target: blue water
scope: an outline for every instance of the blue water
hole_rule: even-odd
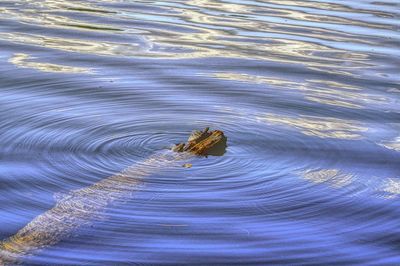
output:
[[[228,149],[223,157],[191,158],[192,167],[162,167],[144,178],[144,185],[130,196],[116,200],[89,222],[52,244],[18,256],[18,263],[25,265],[91,265],[216,264],[325,265],[400,265],[400,74],[400,4],[397,0],[317,1],[238,0],[140,1],[106,0],[11,0],[0,3],[0,238],[5,240],[14,235],[36,217],[53,208],[59,198],[73,190],[87,187],[170,148],[172,144],[184,141],[193,129],[213,128],[223,130],[228,138]],[[0,250],[0,265],[7,262],[5,253]]]

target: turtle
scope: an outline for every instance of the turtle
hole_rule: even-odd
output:
[[[90,186],[72,191],[63,197],[59,197],[56,204],[53,208],[38,216],[21,229],[14,235],[0,242],[0,265],[17,264],[24,255],[30,254],[40,249],[57,243],[68,236],[75,230],[84,225],[90,224],[96,217],[100,217],[105,208],[111,203],[124,198],[130,195],[138,189],[143,183],[143,178],[158,171],[164,167],[181,165],[181,160],[186,160],[194,156],[205,156],[213,154],[217,148],[221,149],[226,149],[226,137],[222,131],[216,130],[209,132],[209,127],[202,131],[195,131],[190,135],[187,143],[182,143],[176,146],[173,153],[157,153],[141,162],[131,166],[116,174],[102,180]]]

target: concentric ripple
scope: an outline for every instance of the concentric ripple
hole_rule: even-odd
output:
[[[60,241],[20,259],[24,265],[89,265],[216,264],[327,265],[398,265],[400,260],[398,231],[400,190],[400,100],[400,52],[400,5],[395,1],[308,1],[248,0],[130,1],[108,0],[73,1],[55,0],[0,1],[0,238],[5,239],[14,235],[37,216],[50,210],[73,190],[88,187],[133,165],[150,168],[152,173],[143,178],[144,185],[131,195],[117,199]],[[222,157],[189,158],[170,165],[145,164],[147,158],[169,153],[173,144],[185,141],[192,130],[207,127],[223,130],[228,137],[228,150]],[[0,249],[0,266],[4,260]],[[182,167],[186,163],[192,164],[191,168]]]

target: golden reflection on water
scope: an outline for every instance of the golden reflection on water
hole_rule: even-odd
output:
[[[92,41],[92,40],[77,39],[54,37],[50,37],[42,35],[38,35],[17,33],[0,33],[0,39],[5,39],[10,40],[14,42],[39,46],[54,49],[66,51],[71,52],[76,52],[80,53],[89,54],[115,56],[121,55],[127,56],[132,55],[130,56],[136,55],[140,52],[141,48],[139,44],[132,43],[126,44],[107,42]]]
[[[49,72],[74,73],[92,73],[92,69],[80,67],[75,67],[63,65],[54,64],[50,63],[38,62],[32,61],[36,57],[32,57],[27,54],[19,53],[12,55],[14,56],[9,59],[9,62],[20,68],[30,68],[38,70],[44,72]]]
[[[271,84],[275,86],[280,86],[284,87],[291,86],[296,87],[294,86],[299,85],[299,83],[281,78],[273,77],[268,77],[253,75],[241,73],[225,72],[218,72],[213,74],[213,77],[234,81],[238,81],[247,83],[249,82],[257,84]]]
[[[287,28],[278,29],[270,23],[258,20],[250,16],[255,11],[253,6],[234,3],[227,3],[209,0],[193,0],[186,3],[189,8],[168,7],[170,11],[174,11],[183,22],[181,26],[196,32],[183,32],[160,29],[153,31],[149,29],[147,33],[141,36],[152,44],[148,46],[161,45],[162,52],[154,50],[142,51],[141,56],[150,56],[167,57],[179,59],[185,58],[218,57],[256,59],[294,63],[301,63],[309,67],[318,68],[328,67],[333,64],[341,64],[344,56],[339,55],[343,53],[347,56],[354,54],[353,59],[362,55],[336,49],[314,43],[291,39],[275,38],[272,43],[269,33],[279,33],[287,35]],[[86,20],[80,20],[66,15],[54,14],[58,11],[97,12],[99,16],[114,12],[99,7],[92,3],[82,3],[49,0],[45,1],[27,1],[28,5],[23,11],[3,10],[3,12],[22,22],[51,27],[71,27],[86,30],[117,31],[126,30],[136,30],[127,28],[123,29],[109,25],[90,22]],[[306,13],[296,12],[287,9],[284,13],[294,13],[293,16],[300,20],[310,19]],[[75,52],[88,53],[87,49],[66,48],[67,45],[60,45],[56,47],[51,47]],[[217,11],[227,13],[249,15],[249,16],[221,16]],[[266,44],[255,43],[252,39],[252,34],[259,40],[265,39]],[[66,39],[66,43],[85,42],[85,40],[73,39]],[[104,53],[98,49],[92,50],[101,55],[115,55],[115,53]],[[245,31],[249,33],[248,38],[243,35],[238,38],[238,31]],[[126,12],[112,14],[116,17],[126,18]],[[15,38],[6,38],[19,43],[18,33],[14,33]],[[103,42],[91,41],[92,45],[104,46]],[[325,53],[336,54],[330,58],[323,55]],[[42,36],[48,39],[56,39],[56,37]],[[341,72],[346,72],[347,67],[343,67]],[[334,69],[323,69],[327,71],[338,71]],[[119,53],[123,55],[132,55],[129,53]],[[272,13],[278,13],[274,8]],[[146,19],[146,14],[140,18]],[[262,7],[268,10],[272,8]]]
[[[185,52],[175,54],[174,58],[178,59],[189,58],[219,57],[253,59],[271,61],[276,61],[282,63],[299,63],[311,68],[317,68],[332,73],[339,73],[337,67],[332,68],[332,65],[343,65],[341,68],[340,73],[348,75],[352,75],[348,70],[349,68],[365,66],[364,59],[368,56],[352,52],[332,48],[318,44],[293,39],[273,38],[268,37],[269,30],[265,31],[261,30],[259,22],[255,22],[229,18],[229,21],[225,21],[218,17],[191,10],[182,11],[185,22],[196,23],[201,32],[180,34],[173,32],[164,32],[158,35],[148,35],[147,38],[151,43],[165,45],[170,48],[174,47],[181,49]],[[253,36],[238,36],[237,32],[244,29],[255,33],[259,41],[264,41],[265,43],[254,42]],[[342,63],[347,61],[352,63],[347,66]],[[364,58],[356,62],[353,58]],[[259,36],[264,31],[265,36]],[[349,57],[348,54],[355,54]],[[325,56],[329,54],[332,56]]]
[[[197,7],[201,7],[204,9],[212,10],[216,10],[224,12],[239,13],[251,13],[251,6],[249,5],[240,4],[236,3],[230,3],[211,0],[191,0],[186,2],[186,4],[190,6]]]
[[[252,120],[257,120],[258,122],[267,123],[273,125],[282,126],[297,130],[305,135],[323,138],[327,138],[347,140],[357,140],[364,139],[363,133],[367,131],[368,127],[354,120],[347,120],[329,117],[308,116],[302,115],[295,117],[286,116],[282,114],[263,113],[249,112],[243,109],[223,106],[215,106],[223,111],[241,119]]]
[[[353,175],[344,173],[337,169],[325,169],[321,170],[308,170],[306,171],[302,174],[303,178],[311,182],[319,184],[320,183],[325,183],[335,188],[340,188],[346,186],[350,184],[354,181],[354,177]]]
[[[391,141],[385,141],[378,144],[380,145],[388,149],[389,149],[393,150],[398,151],[400,152],[400,136],[396,138]]]
[[[264,114],[266,115],[257,116],[257,120],[277,125],[287,126],[295,129],[306,135],[311,136],[315,136],[321,138],[330,138],[350,140],[355,140],[363,138],[362,132],[366,132],[368,128],[360,125],[360,124],[354,121],[348,120],[350,121],[334,118],[310,116],[286,117],[282,115]]]
[[[179,58],[213,57],[215,56],[233,58],[247,58],[294,63],[301,63],[308,67],[334,73],[352,75],[346,69],[356,67],[365,67],[368,56],[364,54],[346,51],[306,41],[282,38],[275,36],[271,38],[271,34],[281,34],[287,36],[293,26],[283,22],[277,22],[271,23],[259,20],[254,16],[251,5],[243,5],[207,0],[186,2],[189,6],[196,7],[196,10],[188,9],[181,10],[177,8],[175,10],[181,13],[180,17],[186,22],[194,23],[201,32],[193,34],[190,33],[174,36],[178,38],[165,38],[168,34],[157,36],[149,36],[152,42],[166,44],[183,48],[190,49],[191,53],[179,54]],[[301,36],[324,38],[324,36],[335,36],[335,38],[346,38],[335,34],[320,34],[313,36],[313,31],[309,30],[305,33],[299,30],[295,34]],[[309,20],[309,14],[285,9],[285,13],[292,13],[300,21]],[[240,14],[243,16],[230,16],[226,14],[230,9],[235,14]],[[358,42],[360,39],[347,37],[347,42]],[[266,44],[253,42],[254,36],[259,40],[264,40]],[[215,10],[224,12],[223,17],[219,13],[214,14]],[[331,68],[332,65],[341,66],[340,68]],[[346,41],[342,39],[334,39],[334,41]],[[354,21],[350,21],[346,24],[354,24]],[[278,13],[274,8],[272,13]],[[280,14],[279,18],[286,17]],[[323,22],[327,18],[321,18]],[[351,63],[345,66],[345,62]],[[214,12],[209,12],[210,8]],[[239,32],[241,37],[237,37]]]
[[[306,100],[322,104],[357,109],[362,109],[371,104],[384,104],[388,101],[385,97],[372,95],[362,92],[362,88],[342,83],[322,80],[307,80],[303,83],[286,80],[280,77],[266,77],[241,73],[225,72],[218,72],[213,74],[213,77],[228,80],[249,83],[279,86],[287,90],[297,90],[303,93]]]
[[[248,15],[252,15],[252,19],[256,20],[258,14],[266,14],[269,16],[263,18],[267,19],[273,17],[309,22],[320,22],[334,24],[351,25],[376,28],[387,28],[387,25],[372,24],[354,18],[350,19],[331,15],[321,14],[320,10],[331,10],[335,7],[334,5],[320,2],[316,3],[309,3],[302,1],[301,2],[295,1],[264,1],[260,3],[259,2],[247,1],[243,4],[234,3],[227,1],[222,2],[217,0],[191,0],[186,3],[187,5],[195,7],[200,7],[204,10],[216,10],[225,13],[232,13]],[[354,12],[354,10],[343,5],[336,5],[336,9],[338,7],[349,12]],[[305,7],[310,7],[307,9],[303,8]],[[295,7],[301,7],[301,9]]]
[[[110,25],[95,23],[70,17],[65,15],[56,14],[56,12],[64,12],[68,11],[70,12],[74,11],[82,13],[91,13],[95,12],[97,17],[104,14],[113,13],[90,4],[64,1],[62,0],[58,1],[52,0],[46,0],[44,1],[25,1],[23,7],[20,6],[18,10],[10,9],[4,9],[0,11],[4,15],[6,15],[14,20],[16,19],[21,22],[54,28],[73,28],[76,30],[90,30],[113,31],[121,31],[123,30]]]
[[[329,82],[322,80],[309,80],[302,86],[300,88],[305,94],[305,99],[323,104],[356,109],[361,109],[371,104],[385,104],[387,101],[387,99],[381,96],[376,96],[363,92],[362,93],[362,88],[341,83],[335,82]]]
[[[83,12],[106,13],[114,13],[114,12],[101,7],[97,5],[92,2],[87,1],[85,2],[81,1],[77,2],[77,1],[54,0],[53,0],[26,0],[24,1],[30,5],[35,6],[42,8],[44,8],[56,10],[66,10]]]
[[[248,3],[244,4],[224,2],[213,0],[192,0],[180,5],[158,3],[158,7],[165,10],[159,14],[151,11],[109,9],[101,7],[101,3],[110,3],[115,1],[93,2],[74,2],[58,0],[43,0],[41,1],[24,1],[23,10],[6,9],[1,12],[23,23],[28,23],[53,28],[70,28],[89,31],[102,31],[108,34],[130,33],[143,40],[139,43],[113,43],[96,40],[61,38],[47,35],[24,35],[17,32],[0,35],[0,39],[21,43],[26,43],[65,51],[99,55],[149,57],[180,59],[212,57],[238,58],[274,61],[285,63],[301,64],[308,68],[335,74],[354,75],[350,69],[368,66],[368,55],[362,53],[334,48],[316,41],[302,40],[302,37],[322,40],[323,39],[341,43],[366,42],[366,40],[348,33],[339,33],[334,30],[321,27],[298,25],[293,22],[287,23],[284,19],[313,22],[318,21],[356,25],[361,21],[348,21],[342,18],[318,14],[311,14],[297,10],[273,7],[260,3]],[[131,26],[132,23],[121,23],[122,19],[129,22],[133,20],[155,22],[162,25],[155,28],[151,27],[147,28]],[[340,100],[316,99],[311,97],[310,100],[319,100],[329,104],[345,105],[357,108],[357,105],[350,105]],[[89,19],[91,13],[96,13],[96,17],[104,17],[108,23],[101,23]],[[277,20],[269,21],[263,19],[262,12],[267,13],[269,18],[274,16]],[[171,24],[185,30],[170,29]],[[82,13],[86,15],[77,19],[76,13]],[[296,2],[286,1],[296,7]],[[368,28],[372,25],[362,25]]]

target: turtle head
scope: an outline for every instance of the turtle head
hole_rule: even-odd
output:
[[[181,143],[174,146],[173,150],[177,152],[188,152],[197,155],[208,156],[206,155],[220,156],[224,154],[226,150],[227,144],[227,139],[223,132],[219,130],[209,131],[208,126],[205,130],[201,131],[197,130],[192,132],[188,139],[188,143]]]

